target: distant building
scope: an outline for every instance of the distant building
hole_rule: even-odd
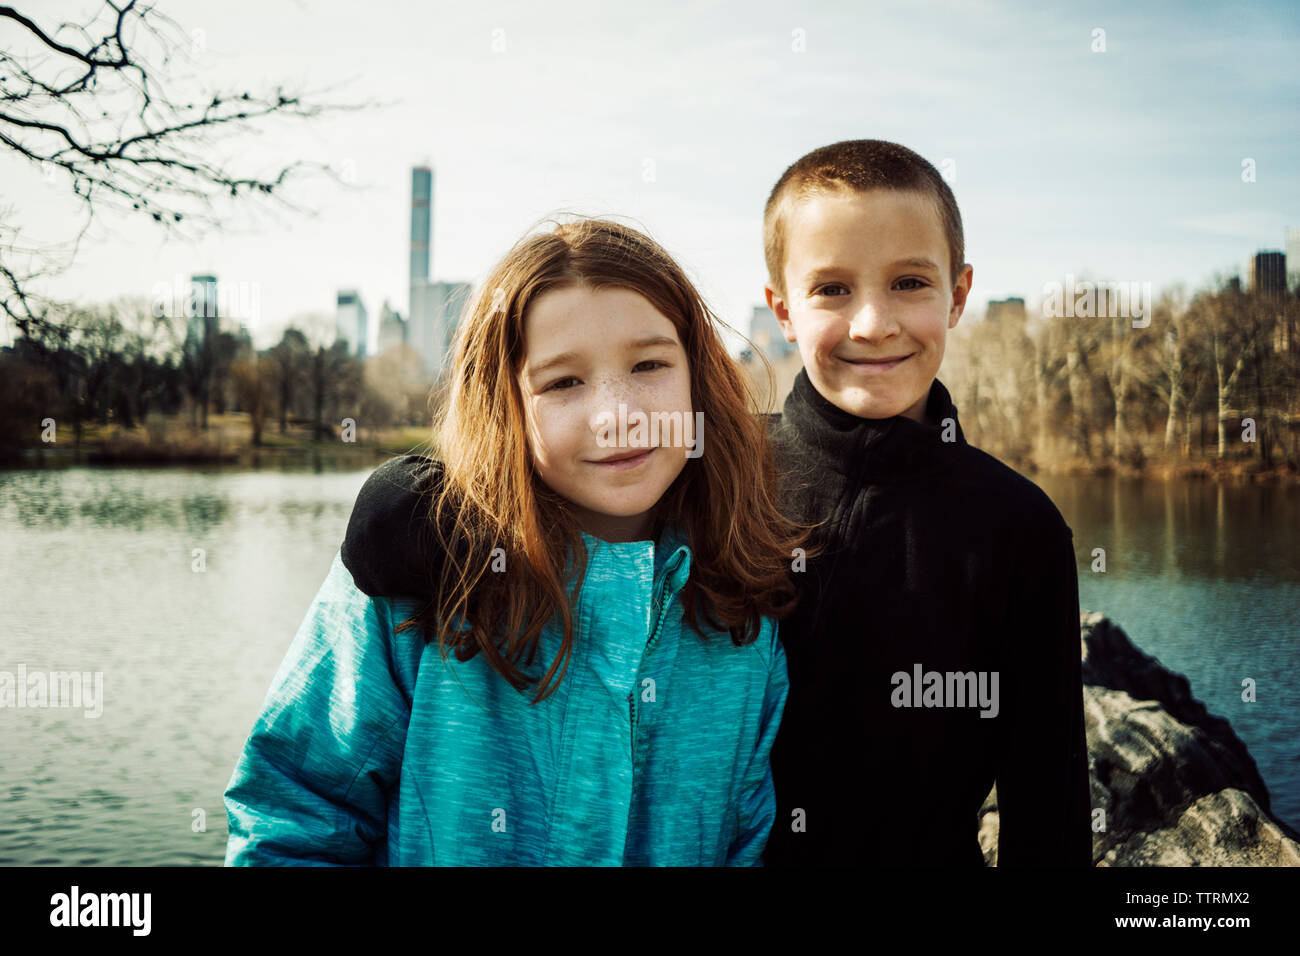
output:
[[[428,281],[412,288],[412,315],[408,325],[408,342],[414,347],[421,357],[425,373],[431,377],[436,377],[446,364],[457,327],[471,290],[470,284],[462,282],[453,283]]]
[[[1259,296],[1271,298],[1283,298],[1286,292],[1286,254],[1280,251],[1261,251],[1251,259],[1251,268],[1248,274],[1249,290]]]
[[[779,361],[797,349],[797,344],[786,341],[779,321],[772,310],[767,305],[753,306],[748,337],[759,350],[771,361]]]
[[[1018,325],[1025,325],[1028,316],[1024,299],[1017,297],[1012,297],[1002,300],[990,300],[987,306],[985,315],[986,321],[994,322],[1009,321]]]
[[[349,354],[363,359],[367,353],[368,327],[368,315],[357,290],[340,290],[337,296],[336,325],[336,334],[338,338],[347,341]]]
[[[186,305],[187,330],[186,335],[186,346],[197,350],[202,348],[204,342],[215,337],[219,329],[218,284],[216,276],[208,275],[192,275],[188,301]]]
[[[1291,291],[1300,291],[1300,227],[1288,227],[1286,235],[1286,244],[1285,248],[1287,288]]]
[[[377,346],[378,354],[382,354],[392,348],[406,343],[408,338],[408,324],[401,314],[390,308],[389,302],[385,300],[381,308]]]

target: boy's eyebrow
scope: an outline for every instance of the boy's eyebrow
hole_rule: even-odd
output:
[[[938,272],[939,268],[934,261],[924,257],[909,257],[893,261],[887,265],[888,270],[907,267]],[[805,284],[810,284],[822,278],[833,278],[844,274],[849,271],[846,267],[828,266],[822,266],[814,269],[807,273],[803,280]]]
[[[909,267],[923,269],[929,269],[937,272],[939,268],[935,262],[927,258],[921,257],[911,257],[895,261],[891,263],[891,267]]]
[[[679,344],[677,340],[663,335],[652,335],[628,342],[625,347],[626,352],[658,345],[676,346]],[[528,372],[532,375],[537,375],[551,367],[575,360],[581,357],[576,353],[571,351],[554,355],[539,363],[530,367]]]

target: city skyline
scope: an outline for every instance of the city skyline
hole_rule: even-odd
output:
[[[256,289],[259,314],[249,328],[258,349],[273,343],[290,319],[309,312],[333,316],[340,290],[355,290],[376,325],[384,300],[401,310],[408,300],[407,225],[410,169],[427,163],[439,177],[432,280],[478,281],[525,230],[550,214],[613,215],[645,229],[679,259],[719,317],[743,332],[762,297],[761,213],[767,194],[785,167],[812,148],[841,139],[876,136],[912,147],[953,177],[975,275],[968,314],[979,314],[990,299],[1039,299],[1044,285],[1069,275],[1203,287],[1214,274],[1233,275],[1259,251],[1286,250],[1300,211],[1294,116],[1296,19],[1282,3],[1251,7],[1250,14],[1169,6],[1137,11],[1107,3],[1079,12],[1044,11],[1023,4],[929,5],[952,29],[918,32],[908,11],[854,11],[759,4],[740,23],[723,5],[671,6],[648,22],[619,10],[588,24],[588,4],[568,4],[566,18],[513,3],[447,11],[380,3],[372,17],[356,22],[337,4],[257,10],[258,31],[245,28],[254,7],[238,2],[217,10],[179,1],[166,9],[185,29],[202,32],[200,87],[266,87],[285,80],[334,91],[333,100],[381,100],[385,107],[238,142],[252,163],[316,159],[341,168],[351,185],[307,182],[297,197],[315,217],[262,216],[237,208],[226,231],[192,243],[170,241],[150,222],[107,219],[96,224],[68,273],[35,287],[57,297],[86,302],[143,295],[177,275],[208,275]],[[3,156],[0,174],[24,235],[55,240],[60,223],[75,223],[74,203],[36,170]],[[937,129],[927,119],[937,108],[959,101],[971,104],[966,116]],[[363,68],[316,52],[334,48],[365,54]],[[44,16],[73,18],[83,6],[55,1]],[[988,70],[988,50],[1006,48],[1005,69]]]

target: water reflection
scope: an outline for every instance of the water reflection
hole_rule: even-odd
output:
[[[104,673],[103,715],[91,720],[74,711],[0,709],[0,864],[220,864],[225,848],[224,788],[275,671],[340,545],[356,493],[376,461],[340,466],[304,458],[299,469],[64,469],[0,472],[0,670],[74,670]],[[1076,533],[1082,606],[1110,613],[1143,649],[1189,677],[1194,691],[1212,710],[1229,718],[1254,755],[1274,795],[1273,811],[1300,827],[1300,690],[1294,677],[1300,616],[1300,494],[1289,489],[1039,477]],[[1241,681],[1249,676],[1261,689],[1256,705],[1241,702]],[[1106,549],[1107,572],[1091,573],[1091,551]],[[202,549],[205,571],[195,571],[194,550]]]
[[[1262,571],[1270,577],[1292,582],[1300,581],[1300,544],[1295,533],[1300,527],[1300,489],[1273,486],[1230,486],[1208,483],[1164,483],[1132,479],[1035,476],[1035,480],[1052,498],[1074,531],[1081,568],[1089,565],[1093,548],[1105,548],[1108,573],[1153,575],[1167,573],[1195,580],[1250,580]]]
[[[1189,678],[1193,692],[1212,711],[1227,718],[1250,750],[1272,792],[1274,814],[1300,828],[1300,682],[1294,678],[1300,644],[1300,489],[1272,486],[1145,482],[1118,478],[1039,478],[1035,480],[1052,497],[1075,533],[1081,605],[1111,616],[1143,650]],[[1106,549],[1106,572],[1093,572],[1092,549]],[[1246,680],[1258,688],[1256,701],[1242,700]]]
[[[0,790],[0,864],[219,864],[224,853],[225,819],[222,792],[273,675],[337,549],[357,491],[373,464],[336,470],[309,464],[308,469],[252,471],[221,469],[68,469],[0,472],[0,627],[0,670],[100,672],[103,676],[103,714],[95,719],[70,709],[0,709],[0,763],[6,771]]]

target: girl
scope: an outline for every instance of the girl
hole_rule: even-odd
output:
[[[777,513],[773,464],[761,421],[697,291],[664,249],[634,229],[600,219],[574,222],[520,240],[488,277],[457,332],[448,399],[437,428],[439,460],[410,455],[387,463],[366,481],[348,532],[376,549],[412,515],[428,528],[421,567],[407,566],[406,594],[382,596],[362,590],[340,553],[287,653],[225,793],[229,824],[226,865],[682,865],[759,864],[777,805],[768,760],[788,689],[776,621],[797,603],[789,563],[805,532]]]

